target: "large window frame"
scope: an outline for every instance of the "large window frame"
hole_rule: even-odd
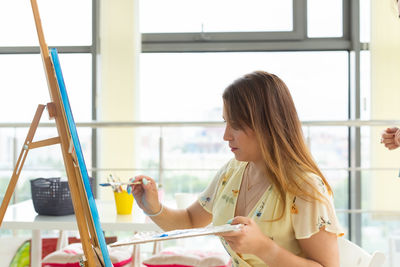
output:
[[[352,36],[352,12],[358,12],[359,5],[357,1],[343,1],[343,36],[331,38],[307,38],[307,0],[293,0],[293,30],[285,32],[217,32],[208,33],[206,32],[190,33],[142,33],[142,53],[161,52],[225,52],[230,51],[234,52],[241,51],[302,51],[317,50],[321,51],[342,50],[351,51],[353,43]],[[353,11],[355,7],[358,11]]]
[[[293,30],[288,32],[218,32],[209,33],[205,32],[193,33],[142,33],[142,53],[199,52],[232,52],[245,51],[249,52],[294,51],[347,51],[349,55],[349,75],[348,98],[349,112],[348,117],[349,121],[360,119],[361,110],[360,105],[360,50],[368,50],[368,44],[360,43],[360,5],[359,0],[346,1],[342,0],[343,12],[343,37],[311,38],[307,37],[307,0],[293,0]],[[361,164],[361,138],[360,127],[348,126],[349,136],[349,191],[348,196],[349,210],[356,210],[361,209],[361,172],[358,168]],[[92,0],[92,44],[88,46],[57,46],[59,53],[90,53],[92,57],[92,120],[97,121],[98,60],[99,50],[99,0]],[[350,239],[361,245],[361,214],[355,213],[348,213]],[[15,47],[0,47],[0,54],[39,54],[39,46],[17,46]],[[97,156],[97,141],[96,126],[92,126],[92,154]],[[95,173],[98,161],[96,156],[92,156],[92,163]]]
[[[99,1],[95,0],[92,0],[92,28],[91,45],[87,46],[53,46],[50,48],[57,48],[59,54],[66,54],[70,53],[79,54],[91,54],[92,58],[91,62],[92,70],[91,76],[92,88],[92,98],[91,102],[92,106],[91,115],[91,119],[96,122],[97,118],[97,101],[98,73],[98,66],[99,44]],[[40,54],[39,43],[38,46],[0,46],[0,55],[5,54],[10,54],[8,55],[17,54]],[[92,155],[96,155],[97,155],[97,132],[94,127],[92,130],[92,146],[91,151]],[[91,161],[92,166],[97,166],[97,158],[93,156]],[[94,193],[96,196],[96,187],[94,187]],[[92,173],[93,177],[97,177],[95,173]],[[31,23],[34,23],[33,19]]]
[[[343,32],[342,37],[311,38],[307,37],[307,0],[293,0],[293,30],[288,32],[217,32],[209,33],[205,32],[191,33],[142,33],[142,53],[201,52],[253,52],[292,51],[347,51],[349,55],[348,63],[349,67],[348,102],[348,120],[361,120],[360,71],[360,50],[368,50],[368,44],[360,42],[360,5],[359,0],[346,1],[342,0],[343,14],[342,18]],[[348,150],[349,154],[348,210],[361,210],[361,171],[357,169],[361,164],[361,134],[360,127],[348,126],[349,140]],[[350,239],[358,244],[362,243],[361,232],[361,213],[348,213]]]

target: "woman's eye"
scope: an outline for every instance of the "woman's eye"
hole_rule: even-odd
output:
[[[232,124],[230,125],[232,129],[236,130],[240,130],[240,127],[236,124]]]

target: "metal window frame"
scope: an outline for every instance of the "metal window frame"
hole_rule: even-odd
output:
[[[94,122],[97,118],[97,105],[98,67],[99,41],[99,0],[92,0],[92,44],[88,46],[51,46],[57,48],[58,52],[62,54],[68,53],[85,54],[91,54],[92,57],[91,62],[92,72],[91,70],[92,92],[92,98],[91,102],[92,104],[91,117]],[[39,46],[0,46],[0,55],[33,54],[40,54]],[[92,130],[92,147],[91,151],[93,156],[92,157],[92,166],[97,166],[97,131],[94,127]],[[96,178],[96,173],[92,171],[92,176]],[[96,186],[93,193],[96,197]]]
[[[349,86],[349,119],[353,119],[357,120],[361,118],[361,101],[360,70],[360,54],[362,46],[360,42],[360,5],[359,0],[353,0],[348,2],[348,13],[346,19],[350,22],[348,28],[352,45],[349,55],[349,71],[352,71],[349,76],[350,77]],[[353,170],[349,172],[349,193],[348,195],[349,209],[362,209],[362,191],[361,170]],[[361,166],[361,128],[349,128],[349,167]],[[348,215],[349,223],[349,235],[351,240],[360,245],[362,244],[362,237],[361,218],[362,214],[355,214],[353,213]]]
[[[293,40],[304,39],[306,35],[305,19],[306,15],[306,0],[292,0],[293,11],[293,15],[292,19],[293,23],[293,31],[282,31],[260,32],[201,32],[179,33],[174,32],[168,33],[149,33],[143,34],[143,43],[166,43],[171,42],[175,43],[180,42],[190,43],[191,42],[225,42],[242,40],[251,41],[260,41],[283,40]]]
[[[307,0],[293,0],[293,31],[287,32],[269,32],[191,33],[162,33],[142,34],[142,53],[204,52],[216,52],[301,51],[349,51],[349,78],[355,82],[349,81],[349,119],[360,119],[360,51],[368,48],[368,44],[361,44],[359,36],[359,19],[360,5],[359,0],[342,0],[343,10],[343,36],[332,38],[307,38]],[[99,39],[99,0],[92,0],[92,46],[56,46],[60,53],[90,53],[92,57],[92,120],[97,121],[97,99]],[[349,209],[361,209],[361,175],[360,170],[353,171],[361,163],[360,133],[359,129],[349,126],[349,168],[353,170],[349,174]],[[361,214],[349,214],[349,223],[350,239],[361,245]],[[39,54],[39,47],[0,47],[0,54]],[[95,127],[92,131],[92,166],[97,166],[97,132]],[[96,173],[92,174],[96,177]]]
[[[213,52],[280,51],[328,51],[345,50],[350,51],[352,47],[351,30],[350,1],[342,0],[343,12],[343,37],[311,38],[307,37],[307,0],[293,0],[293,31],[281,32],[215,32],[209,33],[205,32],[191,33],[142,33],[142,53],[162,53],[185,52]]]
[[[360,44],[360,5],[359,0],[342,0],[342,18],[343,22],[342,37],[324,38],[308,38],[307,33],[307,0],[293,0],[293,31],[291,32],[223,33],[162,33],[142,34],[142,53],[171,53],[194,52],[254,52],[293,51],[347,51],[349,55],[348,63],[349,67],[348,102],[349,110],[348,119],[360,120],[360,52],[368,49],[368,44]],[[349,126],[349,182],[348,186],[349,190],[348,197],[349,209],[361,209],[361,171],[357,168],[361,162],[361,137],[360,128]],[[361,236],[361,213],[350,213],[348,217],[350,239],[360,245],[362,241]]]

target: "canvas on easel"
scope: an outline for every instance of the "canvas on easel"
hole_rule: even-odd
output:
[[[61,140],[61,145],[73,202],[79,230],[85,254],[89,266],[95,266],[97,262],[107,267],[112,265],[108,253],[103,232],[101,228],[98,213],[90,185],[88,175],[81,148],[77,132],[64,82],[58,57],[56,50],[52,50],[51,55],[45,41],[36,0],[31,0],[32,7],[39,40],[41,53],[49,88],[50,95],[52,100],[55,105],[56,113],[55,119],[57,127]]]
[[[94,197],[91,189],[90,182],[79,139],[70,104],[63,77],[61,67],[58,56],[57,50],[53,48],[54,49],[50,49],[50,53],[56,76],[60,93],[69,130],[71,137],[71,141],[69,151],[72,154],[78,178],[81,178],[84,187],[81,193],[86,192],[88,206],[90,210],[91,218],[94,228],[98,240],[97,240],[103,258],[107,258],[111,262],[109,258],[104,236],[101,228],[100,221]]]
[[[82,260],[81,266],[99,266],[112,267],[103,232],[100,223],[97,209],[92,191],[90,185],[89,178],[81,148],[66,89],[57,52],[54,48],[49,52],[44,36],[37,4],[35,0],[31,0],[32,9],[40,46],[40,51],[46,75],[50,97],[52,102],[46,105],[39,105],[31,125],[16,165],[1,206],[0,209],[0,227],[6,211],[29,150],[32,149],[56,144],[60,144],[64,163],[68,179],[75,214],[84,252],[86,259]],[[55,119],[57,130],[59,136],[45,140],[33,142],[33,138],[45,107],[47,107],[50,117]]]

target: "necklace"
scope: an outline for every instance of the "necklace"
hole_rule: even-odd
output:
[[[244,190],[244,194],[245,214],[249,214],[248,213],[247,211],[251,211],[251,210],[254,206],[259,198],[260,198],[262,194],[261,194],[264,190],[267,183],[263,180],[257,181],[259,182],[252,184],[254,185],[249,186],[249,180],[250,176],[247,169],[246,174],[244,178],[246,179],[246,190]],[[253,187],[256,185],[260,185],[261,186]],[[249,197],[248,195],[249,192]]]
[[[259,181],[249,186],[249,179],[250,181],[249,177],[250,179],[249,168],[250,168],[248,164],[248,168],[247,166],[245,175],[246,181],[246,187],[247,191],[249,191],[256,185],[261,183],[262,181],[263,183],[263,180],[259,180]]]
[[[247,190],[245,191],[250,191],[254,186],[259,184],[263,181],[259,181],[249,186],[249,179],[250,181],[249,176],[250,176],[247,172],[246,177],[246,188]]]

